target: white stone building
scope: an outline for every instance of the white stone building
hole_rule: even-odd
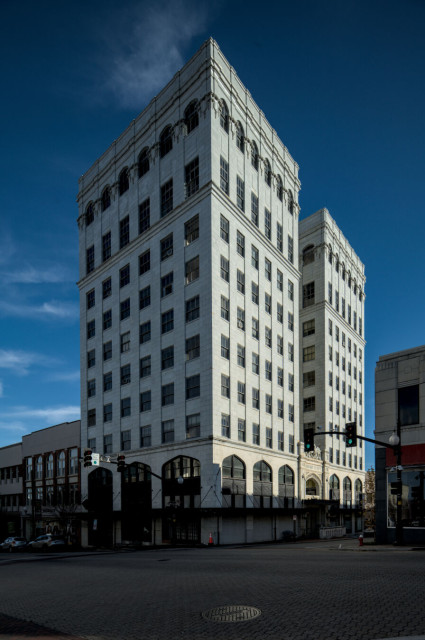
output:
[[[208,542],[211,532],[216,543],[276,539],[302,515],[299,431],[299,305],[300,273],[298,269],[298,166],[211,38],[80,179],[78,199],[79,213],[81,329],[81,444],[103,455],[124,455],[129,466],[122,476],[106,463],[82,476],[82,494],[87,497],[88,521],[82,544],[108,544],[131,540],[159,543],[170,541]]]
[[[344,432],[346,423],[356,422],[358,435],[364,435],[364,289],[365,283],[364,266],[326,209],[322,209],[299,223],[299,261],[302,278],[300,288],[300,390],[301,440],[304,428],[313,428],[319,432]],[[305,497],[318,496],[325,500],[339,500],[341,510],[332,512],[332,520],[345,525],[347,531],[359,530],[361,526],[361,504],[364,491],[365,472],[364,465],[364,441],[357,440],[357,447],[346,447],[344,436],[336,434],[315,437],[315,445],[321,450],[323,466],[321,475],[310,469],[303,472]]]

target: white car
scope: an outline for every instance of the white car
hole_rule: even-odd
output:
[[[27,551],[38,550],[43,550],[56,549],[65,548],[66,544],[65,540],[61,536],[57,535],[49,534],[44,534],[29,542],[27,546]]]
[[[0,544],[0,550],[5,551],[11,552],[23,550],[27,545],[27,540],[22,537],[8,537],[4,542]]]

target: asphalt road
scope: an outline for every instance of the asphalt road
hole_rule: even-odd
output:
[[[425,634],[425,552],[402,549],[359,549],[356,544],[321,543],[230,548],[168,549],[133,552],[62,555],[0,555],[0,638],[64,638],[63,634],[91,640],[159,640],[168,639],[203,640],[263,639],[296,640],[368,640]],[[262,613],[255,618],[234,622],[208,620],[202,615],[218,607],[233,607],[237,605],[256,608]],[[229,612],[237,620],[242,614],[234,609]],[[227,617],[228,610],[221,608],[220,613]]]

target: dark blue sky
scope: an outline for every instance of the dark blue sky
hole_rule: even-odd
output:
[[[379,355],[423,344],[425,308],[423,279],[425,138],[425,4],[420,0],[305,0],[262,3],[247,1],[212,2],[183,0],[152,2],[119,0],[13,2],[5,0],[0,7],[1,122],[0,245],[0,446],[18,440],[24,432],[79,417],[79,343],[77,271],[78,247],[76,195],[80,176],[209,36],[213,36],[300,167],[302,218],[326,206],[366,266],[366,428],[371,437],[374,423],[374,367]],[[373,464],[373,451],[368,450],[367,465]]]

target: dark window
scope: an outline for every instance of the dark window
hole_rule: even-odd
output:
[[[150,166],[149,161],[149,151],[148,149],[144,149],[140,154],[138,160],[138,176],[139,178],[146,174],[149,170]]]
[[[251,163],[254,168],[254,169],[258,171],[259,161],[258,147],[257,146],[255,142],[252,142],[251,157]]]
[[[112,421],[112,403],[111,403],[104,405],[104,422],[107,422]],[[112,450],[112,442],[111,443],[111,452]],[[112,440],[112,436],[109,436],[111,439]]]
[[[120,196],[129,189],[129,173],[128,168],[124,168],[121,172],[119,176],[119,192]]]
[[[103,299],[105,299],[112,295],[112,291],[111,278],[107,278],[102,284],[102,289]]]
[[[103,330],[105,330],[109,329],[112,325],[112,310],[110,309],[103,313]]]
[[[86,296],[86,303],[87,309],[89,309],[95,306],[95,290],[93,289],[87,293]]]
[[[189,439],[197,437],[200,437],[200,413],[194,414],[186,417],[186,438]]]
[[[189,399],[200,396],[200,375],[196,373],[196,375],[186,378],[186,399]]]
[[[419,385],[411,385],[413,386],[404,387],[398,389],[398,415],[401,426],[419,424]]]
[[[222,100],[220,104],[220,124],[223,129],[227,134],[229,130],[229,114],[228,109],[226,103]]]
[[[148,391],[142,392],[140,395],[140,412],[150,411],[151,409],[151,392],[149,389]]]
[[[195,335],[190,338],[186,339],[186,359],[189,360],[199,357],[200,353],[200,338],[199,334]]]
[[[150,199],[148,198],[139,205],[139,234],[142,234],[150,228]]]
[[[199,256],[196,257],[186,262],[185,267],[185,284],[189,284],[198,278],[199,278]]]
[[[102,260],[105,261],[111,257],[111,233],[109,230],[107,233],[102,236]]]
[[[198,126],[199,122],[198,111],[198,102],[194,99],[188,106],[185,110],[184,114],[184,118],[188,134],[194,129]]]
[[[185,244],[188,245],[190,244],[199,237],[199,216],[198,214],[185,223]]]
[[[95,267],[95,252],[94,245],[91,245],[86,251],[86,272],[87,274],[93,271]]]
[[[244,202],[245,196],[244,198],[245,190],[244,182],[238,175],[237,178],[237,187],[236,191],[237,199],[237,205],[243,212],[244,210]]]
[[[172,256],[173,254],[173,234],[171,233],[160,241],[160,253],[161,261],[165,260],[167,258]]]
[[[289,234],[288,236],[288,259],[292,264],[294,261],[294,254],[293,243],[293,239]]]
[[[165,297],[173,292],[173,272],[169,272],[171,273],[167,274],[161,278],[161,297]]]
[[[259,212],[258,197],[252,191],[251,193],[251,220],[254,225],[258,227],[259,225]]]
[[[96,409],[89,409],[88,412],[88,425],[89,427],[97,425],[96,424]]]
[[[120,319],[123,320],[129,317],[130,315],[130,298],[128,298],[120,303]]]
[[[140,377],[143,378],[151,375],[151,356],[149,355],[140,359]]]
[[[162,370],[169,369],[167,368],[172,368],[174,365],[174,347],[172,344],[171,346],[164,348],[161,353],[161,366]]]
[[[163,421],[162,424],[162,443],[174,442],[174,421],[172,418],[171,420]]]
[[[88,380],[87,385],[87,395],[90,399],[90,397],[94,397],[96,394],[96,383],[95,379],[91,379],[93,380]]]
[[[131,366],[132,365],[128,364],[121,367],[121,375],[120,382],[121,380],[121,385],[129,384],[131,381]]]
[[[120,269],[120,288],[124,287],[125,286],[130,283],[130,266],[129,264],[124,267]]]
[[[89,339],[95,336],[95,320],[91,320],[91,321],[87,323],[87,339]]]
[[[200,303],[199,294],[186,302],[186,322],[189,322],[199,317],[200,313]]]
[[[108,342],[103,344],[103,359],[104,361],[108,360],[112,358],[112,341],[108,341]]]
[[[167,182],[161,186],[161,217],[163,217],[169,213],[173,210],[173,179],[171,179]]]
[[[150,286],[147,286],[139,292],[139,309],[141,310],[149,306],[151,302],[150,290]]]
[[[93,202],[89,203],[86,209],[85,218],[86,227],[93,223],[94,219],[94,207]]]
[[[265,167],[264,176],[266,184],[269,186],[271,185],[271,178],[272,176],[270,164],[268,160],[266,160],[265,163]]]
[[[315,285],[314,281],[309,283],[305,285],[303,285],[303,308],[310,306],[315,304]]]
[[[94,366],[95,366],[96,361],[95,354],[95,350],[93,349],[87,353],[87,367],[90,368]]]
[[[126,430],[122,432],[121,433],[121,449],[122,451],[131,450],[131,432],[130,430]],[[131,399],[126,399],[129,400]]]
[[[282,202],[283,200],[283,187],[282,180],[280,176],[277,176],[277,184],[276,188],[277,194],[278,199]]]
[[[242,152],[244,152],[244,132],[242,126],[240,122],[237,122],[236,127],[236,145],[238,149]]]
[[[160,157],[162,158],[172,150],[173,145],[172,134],[172,130],[171,126],[167,126],[162,132],[159,139],[160,145]]]
[[[199,190],[199,158],[197,157],[185,167],[185,179],[186,197],[188,198]]]
[[[112,453],[112,434],[110,434],[104,436],[104,454],[107,454]]]
[[[111,202],[111,195],[110,188],[106,187],[102,193],[101,200],[101,208],[102,212],[104,211],[110,206]]]
[[[222,157],[220,157],[220,187],[228,196],[229,192],[229,166],[227,161]]]
[[[166,333],[174,329],[174,310],[172,309],[162,314],[161,319],[161,330],[162,334]]]
[[[150,250],[148,250],[139,256],[139,275],[141,275],[149,271],[150,269]]]
[[[174,404],[174,383],[168,383],[170,384],[163,385],[161,391],[161,402],[162,406],[165,406]]]
[[[140,446],[141,448],[151,446],[151,425],[146,425],[148,426],[141,427],[140,430]]]
[[[127,245],[128,244],[130,240],[129,229],[129,216],[124,217],[120,222],[120,249]]]
[[[103,377],[103,388],[104,392],[106,392],[112,389],[112,372],[107,372],[109,373],[105,373]]]
[[[131,415],[131,398],[127,397],[129,398],[125,398],[121,399],[121,417],[127,417]]]
[[[142,344],[148,342],[151,338],[151,322],[149,321],[140,325],[140,344]]]

